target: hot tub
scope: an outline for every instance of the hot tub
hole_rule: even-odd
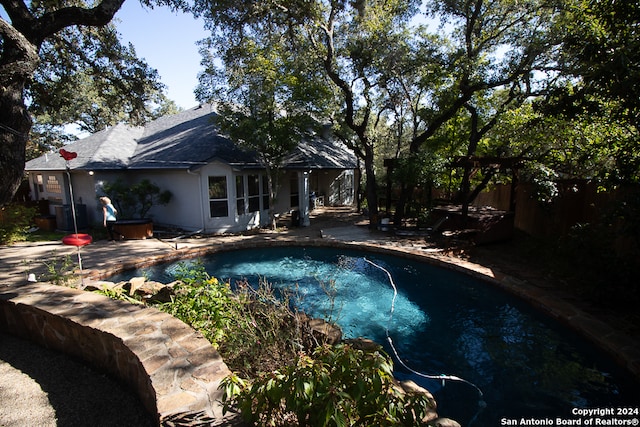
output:
[[[151,219],[129,219],[127,220],[120,220],[116,221],[113,227],[114,231],[120,234],[125,239],[144,239],[153,237],[153,225]]]

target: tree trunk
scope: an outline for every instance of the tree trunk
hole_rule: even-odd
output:
[[[407,206],[412,200],[412,195],[415,189],[415,185],[412,184],[408,185],[402,182],[400,188],[400,192],[396,206],[396,211],[394,217],[394,224],[396,227],[400,227],[407,214]]]
[[[16,79],[8,85],[1,85],[0,91],[0,206],[9,203],[23,179],[26,154],[26,144],[32,124],[30,117],[22,100],[22,94],[25,80],[20,81]]]
[[[374,161],[373,148],[366,148],[366,154],[364,159],[365,167],[366,191],[366,195],[369,213],[370,228],[377,228],[378,212],[377,185],[374,168]]]
[[[23,177],[26,153],[26,144],[32,123],[24,101],[25,87],[32,78],[39,64],[39,50],[43,40],[65,28],[74,25],[103,26],[110,22],[116,12],[120,9],[125,0],[104,0],[98,4],[86,9],[75,7],[59,8],[38,18],[29,11],[25,4],[19,1],[6,3],[4,8],[10,19],[0,19],[0,36],[2,40],[0,51],[0,205],[10,202]]]
[[[24,93],[25,85],[33,75],[39,63],[38,47],[4,20],[0,19],[0,33],[2,37],[2,46],[0,58],[0,205],[10,202],[20,184],[23,177],[26,152],[26,144],[32,124],[31,120],[24,102]]]
[[[470,202],[469,200],[470,186],[471,167],[469,164],[465,163],[463,175],[460,192],[461,205],[462,205],[461,209],[462,223],[463,228],[467,226],[468,220],[468,210]]]

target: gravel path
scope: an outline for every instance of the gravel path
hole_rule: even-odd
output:
[[[155,425],[134,394],[109,377],[62,354],[0,332],[0,427],[23,427],[27,425],[41,427],[101,427],[145,427]]]

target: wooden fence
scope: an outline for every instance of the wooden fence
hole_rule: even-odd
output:
[[[584,181],[563,181],[558,184],[559,195],[553,202],[546,204],[537,200],[534,185],[525,183],[519,184],[516,190],[516,196],[515,227],[531,235],[543,237],[566,234],[575,224],[587,222],[591,223],[599,221],[603,212],[614,201],[624,196],[624,191],[599,192],[596,184]],[[509,210],[510,185],[499,185],[491,190],[481,193],[474,202],[474,206],[491,206],[500,210]]]

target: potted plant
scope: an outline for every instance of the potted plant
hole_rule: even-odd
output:
[[[126,184],[119,178],[112,183],[105,183],[102,188],[106,194],[112,201],[116,207],[120,218],[116,221],[114,230],[125,238],[132,239],[142,239],[153,236],[153,226],[151,218],[147,217],[149,210],[155,205],[167,205],[170,201],[172,197],[172,193],[167,190],[162,190],[155,184],[146,179],[132,185]]]

